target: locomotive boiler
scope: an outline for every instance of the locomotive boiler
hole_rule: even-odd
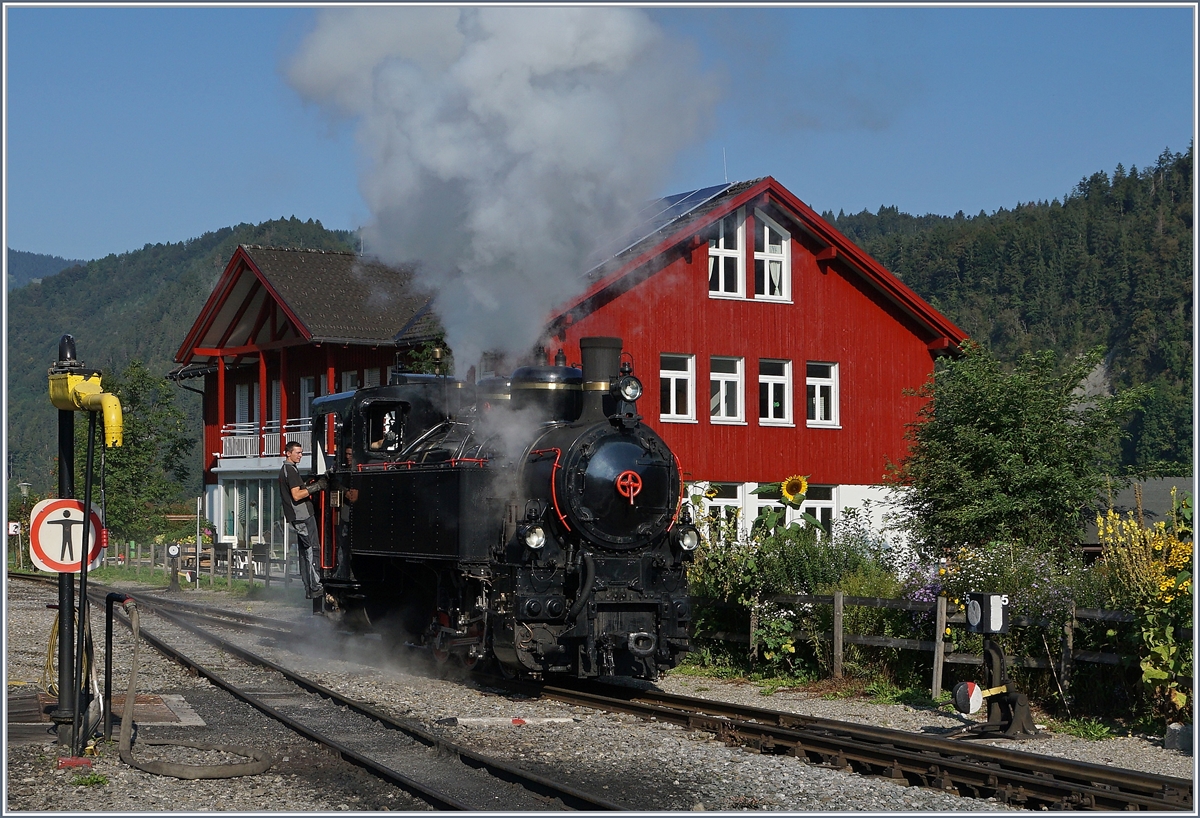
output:
[[[690,612],[685,572],[699,536],[682,504],[681,468],[668,446],[636,413],[642,388],[617,338],[581,339],[582,368],[568,367],[561,355],[554,366],[523,366],[506,378],[489,378],[472,385],[443,377],[394,373],[387,384],[314,400],[314,451],[327,451],[333,442],[337,457],[326,456],[330,490],[321,494],[321,565],[325,586],[349,622],[376,629],[389,638],[426,647],[439,662],[454,660],[469,668],[492,658],[505,674],[537,678],[547,675],[656,677],[688,651]]]

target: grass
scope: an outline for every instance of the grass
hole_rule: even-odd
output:
[[[71,784],[77,786],[84,786],[88,787],[103,786],[107,785],[110,781],[103,774],[92,772],[90,773],[77,775],[72,778]]]
[[[943,692],[938,700],[934,700],[924,688],[899,687],[887,679],[881,678],[873,681],[866,686],[863,691],[873,703],[894,705],[899,704],[922,708],[937,708],[950,701],[950,693]]]
[[[1055,722],[1054,727],[1056,731],[1088,740],[1097,741],[1113,738],[1116,734],[1111,726],[1093,718],[1086,717],[1082,718],[1073,718],[1063,722]]]
[[[811,683],[811,679],[803,675],[782,675],[756,679],[755,680],[760,686],[760,695],[765,696],[770,696],[779,691],[806,686]]]

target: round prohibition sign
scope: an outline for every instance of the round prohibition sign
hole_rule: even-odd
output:
[[[40,502],[32,509],[30,520],[30,552],[33,563],[41,570],[62,573],[75,573],[80,571],[80,561],[85,540],[83,502],[78,500],[63,498],[52,498]],[[98,508],[93,504],[90,515],[90,525],[86,535],[89,568],[97,567],[102,549],[100,534],[102,523]]]
[[[637,472],[630,470],[626,470],[617,476],[615,480],[615,485],[617,490],[620,495],[629,499],[631,505],[634,504],[634,498],[642,490],[642,479]]]

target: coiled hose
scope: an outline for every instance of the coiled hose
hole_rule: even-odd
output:
[[[142,761],[135,759],[132,753],[132,733],[140,637],[139,632],[139,616],[136,605],[132,599],[126,599],[122,606],[129,617],[133,638],[133,650],[132,663],[121,722],[119,741],[119,754],[122,761],[130,766],[152,774],[170,776],[188,780],[230,778],[263,773],[273,765],[274,759],[264,750],[234,745],[218,745],[162,740],[139,740],[139,744],[160,746],[167,745],[232,754],[252,759],[248,762],[213,765],[182,764],[157,761]]]

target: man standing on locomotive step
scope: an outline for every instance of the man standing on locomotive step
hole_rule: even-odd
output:
[[[298,465],[302,457],[302,445],[296,441],[289,441],[285,447],[285,461],[279,474],[279,485],[285,518],[295,531],[298,539],[300,572],[307,599],[315,600],[324,597],[324,590],[313,560],[314,549],[316,545],[316,518],[312,498],[326,487],[324,475],[306,485],[299,474]]]

